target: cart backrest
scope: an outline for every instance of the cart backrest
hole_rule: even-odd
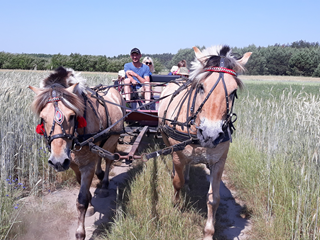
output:
[[[171,82],[169,81],[174,80],[179,78],[182,76],[176,75],[150,75],[150,82]]]

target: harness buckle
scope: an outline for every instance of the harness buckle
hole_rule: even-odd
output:
[[[76,146],[80,146],[76,143],[75,142],[72,150],[73,151],[74,151],[78,152],[82,150],[82,146],[81,145],[79,149],[76,149]]]

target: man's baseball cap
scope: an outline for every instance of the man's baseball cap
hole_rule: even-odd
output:
[[[130,53],[130,55],[134,53],[141,54],[140,50],[137,48],[133,48]]]

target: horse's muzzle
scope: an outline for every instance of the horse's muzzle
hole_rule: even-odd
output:
[[[201,122],[200,126],[198,127],[197,136],[200,141],[201,146],[203,147],[207,147],[211,148],[216,146],[217,145],[216,142],[217,139],[223,138],[224,134],[223,130],[222,129],[222,121],[212,122],[214,121],[209,121],[205,119],[204,118]]]
[[[64,163],[59,162],[55,162],[55,163],[51,160],[49,158],[48,162],[50,166],[51,165],[57,172],[59,172],[63,171],[68,170],[71,162],[69,159],[66,159],[62,162]]]

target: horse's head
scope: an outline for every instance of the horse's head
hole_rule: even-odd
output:
[[[191,111],[194,111],[194,120],[198,130],[197,135],[203,147],[213,147],[215,146],[224,139],[230,130],[230,124],[232,124],[232,112],[233,102],[236,95],[236,90],[243,85],[242,84],[241,80],[237,78],[237,73],[244,71],[244,66],[248,60],[252,52],[247,53],[241,58],[237,58],[232,54],[231,49],[227,46],[217,46],[206,49],[201,52],[198,48],[194,47],[196,58],[192,65],[191,69],[193,70],[190,76],[193,82],[194,96]]]
[[[84,106],[80,98],[75,92],[80,91],[79,88],[78,83],[73,83],[75,77],[72,72],[60,67],[52,74],[42,82],[42,88],[38,88],[30,86],[28,87],[35,92],[36,96],[32,104],[32,108],[41,117],[41,123],[38,127],[37,132],[45,136],[51,154],[48,160],[49,164],[54,167],[58,171],[63,171],[68,169],[71,161],[71,157],[70,155],[73,143],[73,140],[76,136],[76,130],[78,122],[76,117],[83,116]]]

